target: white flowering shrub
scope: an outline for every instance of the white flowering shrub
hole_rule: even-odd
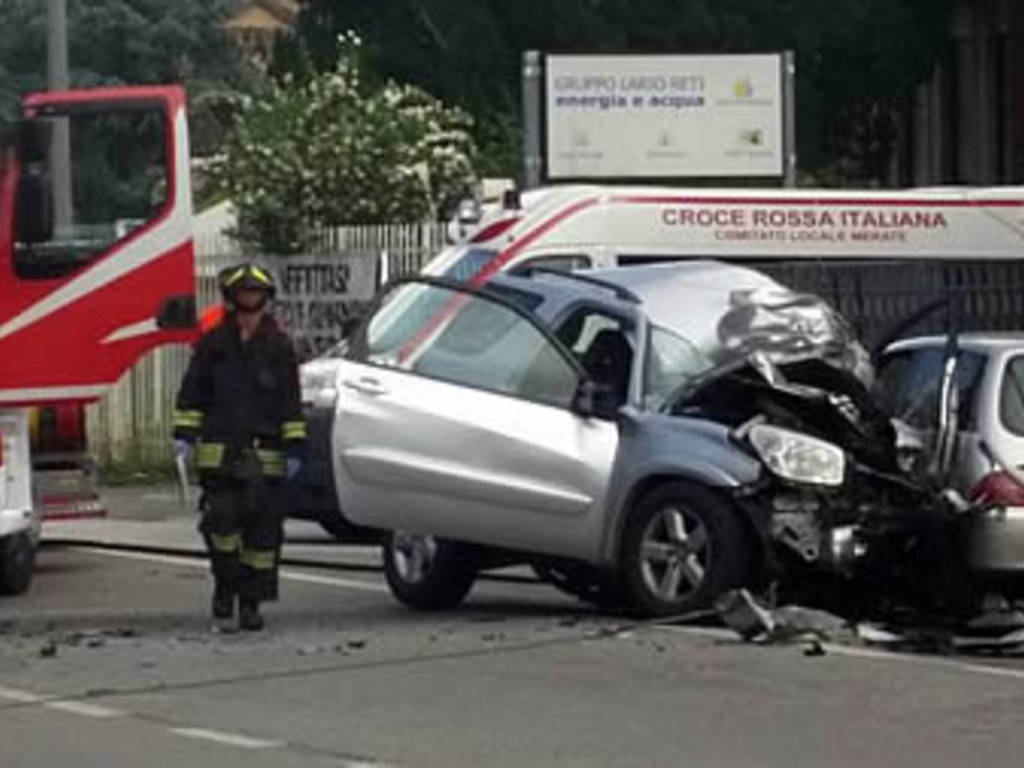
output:
[[[315,76],[306,83],[284,80],[265,96],[246,104],[212,174],[221,191],[232,198],[240,211],[239,237],[273,253],[293,253],[305,249],[316,230],[336,225],[420,221],[446,216],[458,200],[471,194],[476,181],[474,166],[476,151],[470,132],[472,119],[461,110],[449,108],[421,89],[391,82],[373,91],[363,88],[358,65],[360,42],[353,34],[343,37],[342,53],[334,71]]]

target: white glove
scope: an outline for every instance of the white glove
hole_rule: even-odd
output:
[[[286,460],[286,476],[288,480],[293,480],[298,475],[301,470],[302,466],[301,460],[295,457],[288,457]]]
[[[191,443],[182,439],[174,439],[172,442],[172,448],[175,458],[181,458],[187,463],[190,459],[193,451],[193,447]]]

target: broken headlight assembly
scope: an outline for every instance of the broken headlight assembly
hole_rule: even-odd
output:
[[[765,424],[758,424],[750,428],[747,437],[757,455],[773,474],[788,481],[804,484],[835,487],[843,484],[845,475],[845,456],[843,451],[834,444],[797,432]]]

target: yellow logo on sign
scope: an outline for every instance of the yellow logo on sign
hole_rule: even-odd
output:
[[[740,132],[739,139],[742,144],[752,146],[762,146],[764,143],[764,132],[760,129],[747,129]]]
[[[739,99],[744,99],[751,98],[754,93],[753,85],[749,77],[736,82],[733,87],[734,96]]]

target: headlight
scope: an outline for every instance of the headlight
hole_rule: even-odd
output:
[[[838,486],[843,483],[845,471],[845,456],[840,448],[832,444],[801,433],[766,425],[756,425],[749,430],[749,441],[764,464],[775,474],[784,479],[800,483],[829,486]]]

